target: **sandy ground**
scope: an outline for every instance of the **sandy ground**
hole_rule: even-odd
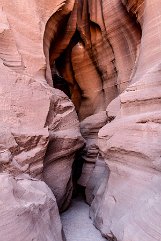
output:
[[[107,239],[103,238],[98,230],[94,227],[90,218],[89,217],[89,206],[80,198],[78,198],[73,200],[71,205],[69,209],[61,215],[61,219],[63,224],[64,231],[67,241],[107,241]]]

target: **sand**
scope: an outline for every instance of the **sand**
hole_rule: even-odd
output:
[[[69,209],[61,215],[61,219],[63,224],[64,231],[67,241],[107,241],[107,239],[103,238],[100,233],[94,226],[92,223],[92,221],[89,217],[89,206],[80,198],[78,198],[73,200],[71,205]]]

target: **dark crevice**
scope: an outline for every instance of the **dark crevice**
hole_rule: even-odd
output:
[[[62,40],[66,32],[65,29],[66,29],[66,25],[69,19],[70,15],[69,13],[68,15],[64,16],[61,20],[58,25],[59,26],[58,29],[62,29],[64,31],[58,31],[55,33],[53,41],[51,43],[49,51],[49,53],[50,57],[52,53],[56,51],[55,48],[56,45],[57,47],[57,44],[60,40],[61,38]]]
[[[80,196],[85,200],[85,187],[81,186],[77,183],[79,178],[81,177],[83,165],[84,163],[84,158],[83,160],[82,156],[84,149],[84,147],[83,147],[78,151],[77,152],[75,156],[75,159],[73,163],[72,170],[73,189],[73,198],[77,198],[75,197]]]
[[[53,80],[54,78],[54,82],[53,84],[54,88],[60,89],[62,91],[70,98],[71,98],[71,95],[69,87],[66,80],[61,76],[57,73],[54,73],[52,76]]]
[[[74,73],[71,60],[71,56],[73,47],[78,43],[82,43],[83,44],[80,34],[78,30],[76,30],[74,34],[67,47],[61,54],[54,62],[55,63],[50,63],[51,65],[52,76],[53,80],[53,87],[61,90],[71,99],[73,87],[77,85],[74,75]],[[70,71],[70,77],[65,77],[67,71]],[[79,92],[81,93],[79,86],[77,86]],[[67,65],[68,65],[69,70],[67,70]],[[52,50],[51,53],[52,55]]]
[[[82,95],[81,90],[77,83],[75,79],[72,63],[72,49],[79,43],[80,43],[85,47],[86,44],[82,38],[82,32],[81,34],[82,29],[78,30],[78,25],[75,32],[71,38],[69,42],[69,43],[65,49],[61,51],[60,56],[55,59],[51,58],[52,55],[55,50],[55,46],[57,46],[57,44],[63,37],[63,33],[64,33],[66,28],[67,28],[68,21],[70,17],[70,13],[59,23],[59,27],[60,31],[56,34],[51,44],[49,51],[50,66],[52,75],[53,83],[53,87],[59,89],[65,93],[71,100],[72,98],[72,93],[74,88],[77,88],[80,95],[81,96]],[[77,184],[77,182],[81,175],[84,162],[83,157],[82,159],[82,154],[84,147],[79,150],[76,153],[72,168],[72,173],[73,193],[72,198],[80,197],[85,200],[85,187],[83,187]],[[74,103],[76,105],[75,106],[77,112],[80,106],[78,102],[78,104]]]
[[[59,23],[58,32],[55,36],[50,46],[49,53],[50,64],[52,75],[53,83],[53,87],[59,89],[65,93],[73,102],[75,106],[75,108],[78,114],[80,106],[81,101],[85,102],[87,97],[84,97],[78,83],[76,81],[72,63],[72,51],[75,46],[80,43],[88,53],[93,65],[97,72],[100,77],[100,80],[102,84],[102,91],[105,96],[103,84],[105,80],[106,76],[104,76],[102,67],[99,63],[99,59],[98,59],[96,46],[92,45],[92,38],[90,30],[93,27],[93,31],[97,31],[101,34],[102,38],[103,38],[101,29],[99,25],[91,21],[90,20],[90,15],[88,12],[88,3],[87,5],[80,1],[79,3],[77,19],[78,17],[75,33],[74,31],[69,42],[63,50],[64,44],[61,47],[61,42],[67,28],[68,21],[71,15],[69,14]],[[82,157],[84,147],[76,153],[75,159],[72,168],[73,195],[73,198],[80,196],[85,200],[85,188],[77,184],[78,180],[82,174],[82,170],[84,162],[84,160]],[[78,89],[76,93],[79,96],[75,97],[74,87]],[[58,56],[56,59],[51,58],[51,56]],[[59,53],[59,56],[53,52],[56,51]],[[60,49],[56,49],[55,45],[60,47]],[[72,96],[74,91],[74,101],[73,101]],[[86,16],[82,16],[83,12]],[[85,8],[85,13],[82,9]],[[79,99],[75,101],[75,98]],[[86,22],[86,25],[83,24]],[[85,17],[87,20],[85,21]]]

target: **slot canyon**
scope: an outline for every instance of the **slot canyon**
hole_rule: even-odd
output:
[[[0,182],[0,241],[155,241],[161,241],[161,0],[38,0],[18,0],[14,1],[0,0]]]

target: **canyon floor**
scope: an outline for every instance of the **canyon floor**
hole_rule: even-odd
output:
[[[78,198],[73,199],[70,208],[60,216],[62,221],[65,234],[67,241],[107,241],[107,239],[103,238],[100,233],[94,226],[92,223],[92,221],[89,217],[89,207],[81,197],[76,197]]]

